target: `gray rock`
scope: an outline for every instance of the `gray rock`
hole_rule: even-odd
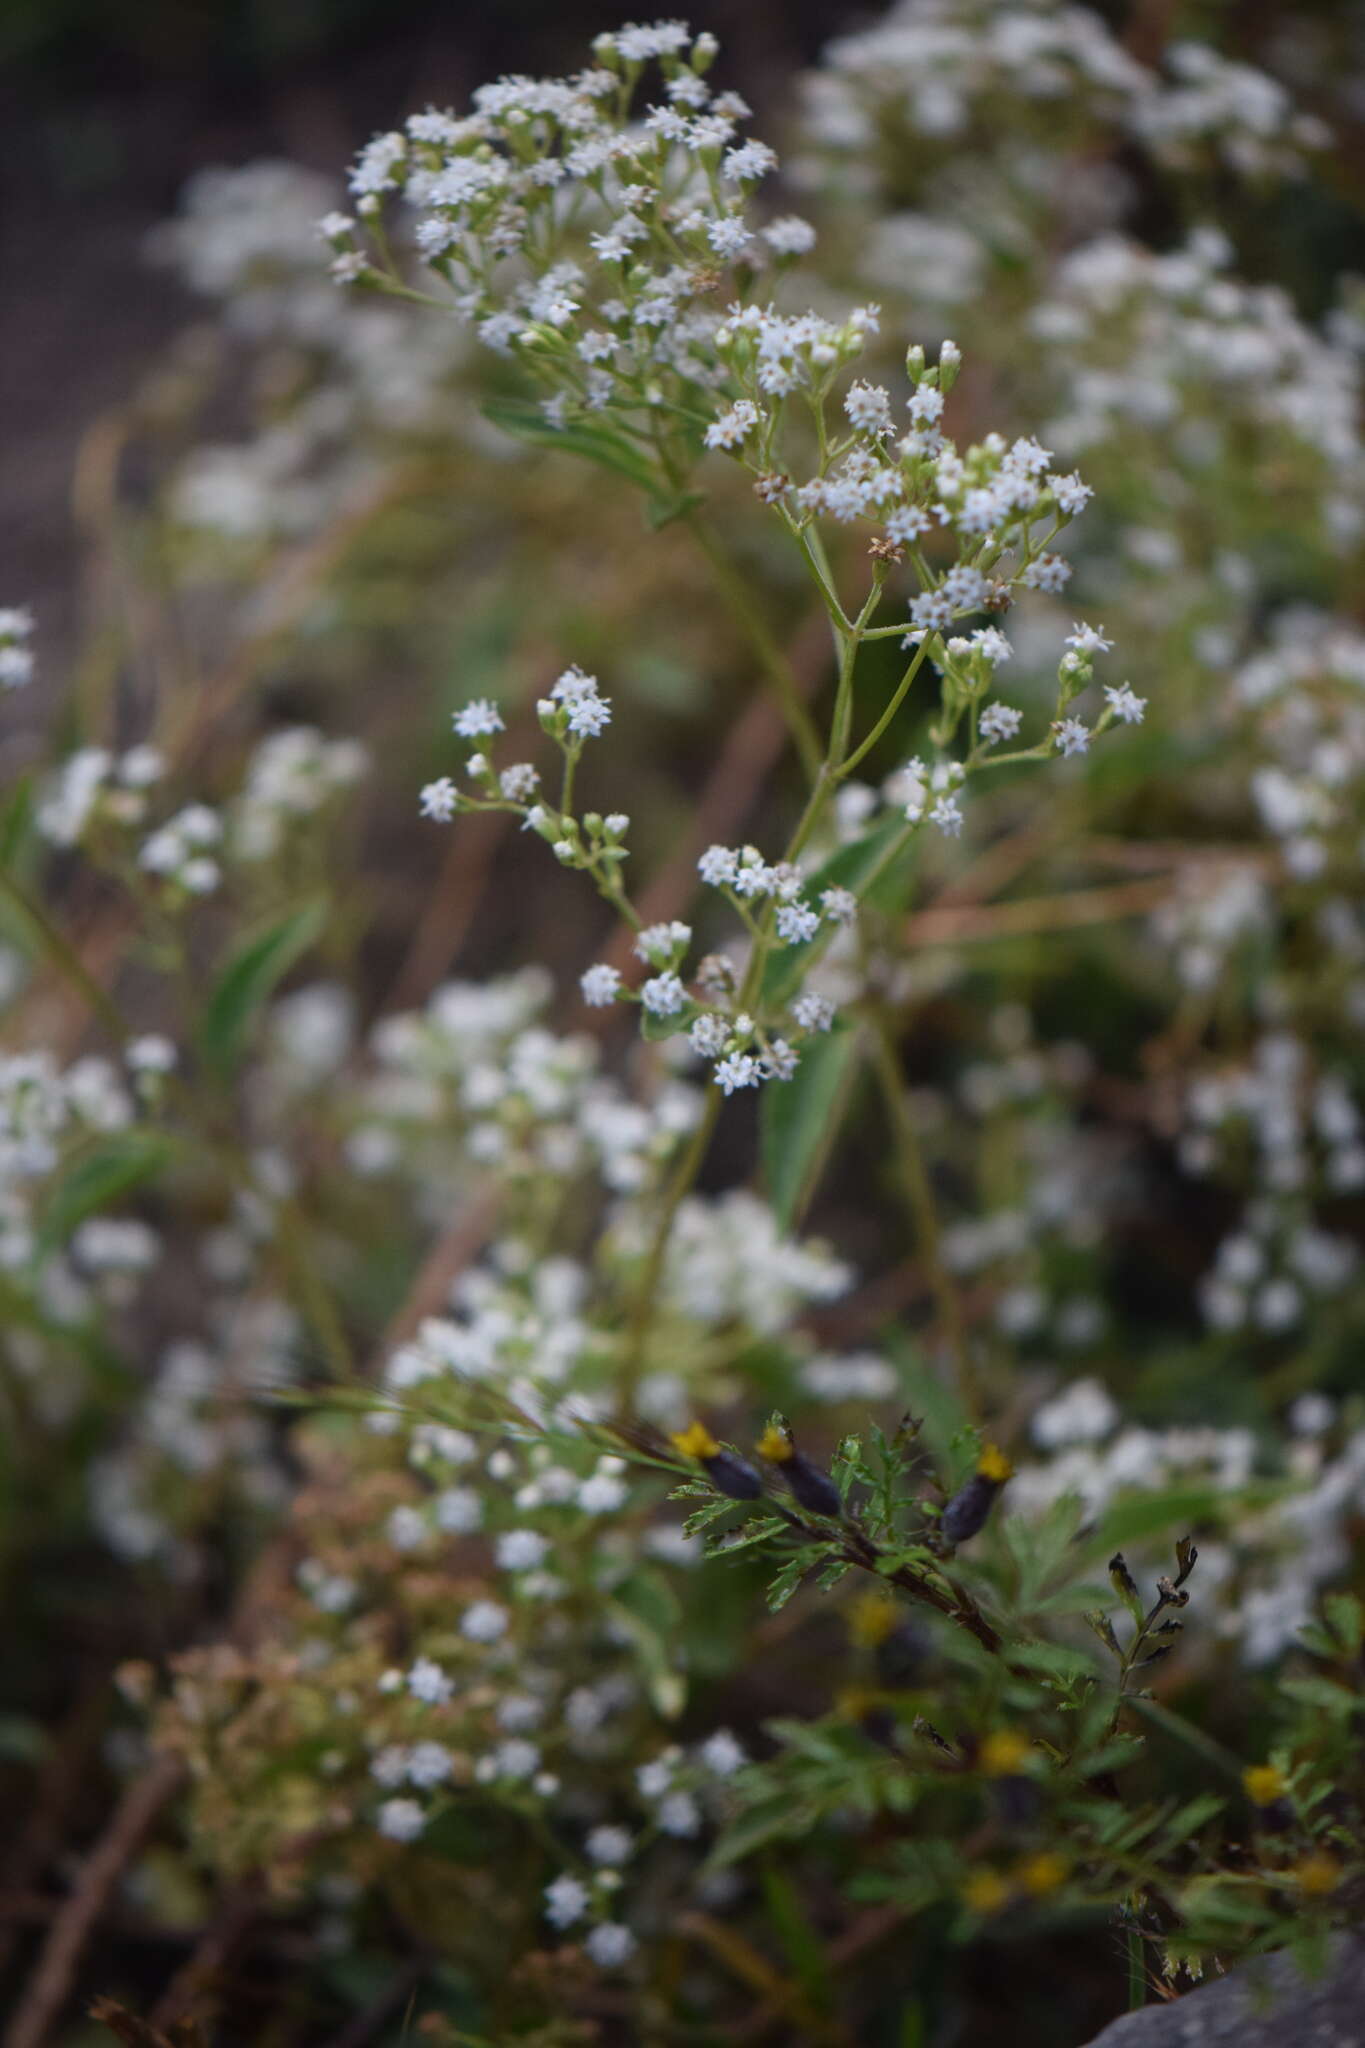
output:
[[[1307,1978],[1287,1952],[1258,1959],[1174,2001],[1151,2006],[1111,2022],[1086,2048],[1365,2048],[1365,1937],[1341,1935],[1334,1941],[1326,1970],[1317,1977]]]

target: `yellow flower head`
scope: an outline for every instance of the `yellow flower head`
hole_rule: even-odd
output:
[[[1303,1894],[1312,1897],[1322,1897],[1334,1892],[1340,1882],[1341,1870],[1335,1859],[1324,1852],[1314,1851],[1305,1856],[1288,1873]]]
[[[700,1421],[693,1421],[686,1430],[673,1433],[672,1440],[674,1446],[682,1455],[700,1460],[714,1457],[720,1451],[720,1446]]]
[[[859,1595],[853,1604],[849,1617],[850,1635],[855,1643],[865,1648],[875,1648],[887,1640],[897,1627],[901,1611],[895,1601],[881,1594],[869,1591]]]
[[[1003,1485],[1013,1475],[1013,1465],[995,1444],[983,1444],[976,1466],[977,1474],[996,1485]]]
[[[1243,1788],[1251,1802],[1260,1807],[1267,1807],[1283,1797],[1287,1789],[1286,1782],[1281,1772],[1273,1765],[1258,1765],[1249,1768],[1243,1772],[1242,1779]]]
[[[999,1873],[989,1868],[984,1867],[969,1874],[962,1886],[962,1898],[971,1911],[982,1916],[992,1915],[1003,1909],[1011,1895],[1010,1886]]]
[[[760,1456],[774,1463],[785,1463],[794,1456],[794,1446],[786,1431],[774,1422],[766,1427],[756,1446],[757,1451]]]
[[[1026,1736],[1014,1730],[997,1730],[987,1736],[981,1746],[978,1759],[979,1767],[985,1775],[998,1777],[1016,1775],[1026,1766],[1031,1754],[1031,1746]]]
[[[1034,1897],[1042,1897],[1056,1890],[1065,1882],[1071,1867],[1069,1859],[1058,1852],[1045,1851],[1037,1853],[1021,1862],[1014,1873],[1016,1881],[1025,1892]]]

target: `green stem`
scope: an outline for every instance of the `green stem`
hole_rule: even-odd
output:
[[[872,587],[860,612],[847,631],[840,636],[838,686],[832,722],[829,755],[830,767],[836,778],[841,771],[851,732],[853,712],[855,671],[864,631],[880,601],[884,576],[879,573],[874,576]]]
[[[932,636],[926,634],[882,715],[866,738],[850,756],[842,762],[837,772],[842,781],[877,744],[891,724],[906,698],[927,655]]]
[[[963,1313],[954,1282],[942,1258],[940,1232],[930,1181],[919,1144],[890,1030],[883,1016],[875,1016],[871,1038],[873,1063],[889,1113],[899,1168],[918,1245],[936,1303],[940,1326],[953,1357],[960,1395],[971,1413],[979,1414],[979,1402]]]

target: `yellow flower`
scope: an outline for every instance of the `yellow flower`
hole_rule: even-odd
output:
[[[849,1630],[853,1641],[862,1647],[875,1648],[887,1640],[897,1627],[900,1616],[900,1609],[895,1601],[884,1595],[871,1591],[860,1594],[853,1604],[849,1618]]]
[[[976,1466],[977,1474],[996,1485],[1003,1485],[1013,1474],[1013,1465],[997,1446],[988,1443],[983,1445]]]
[[[1325,1896],[1336,1890],[1341,1874],[1340,1867],[1334,1858],[1322,1851],[1314,1851],[1302,1858],[1287,1874],[1304,1894],[1311,1897]]]
[[[1031,1896],[1042,1897],[1057,1889],[1065,1882],[1071,1867],[1069,1859],[1059,1852],[1044,1851],[1027,1858],[1018,1865],[1014,1874],[1016,1882]]]
[[[1018,1731],[998,1730],[987,1736],[981,1746],[978,1759],[979,1768],[988,1776],[1010,1776],[1018,1773],[1028,1762],[1031,1751],[1028,1739]]]
[[[1251,1802],[1260,1807],[1267,1807],[1283,1797],[1287,1789],[1285,1780],[1281,1772],[1273,1765],[1260,1765],[1250,1767],[1242,1773],[1243,1788]]]
[[[755,1447],[760,1456],[774,1463],[785,1463],[793,1457],[793,1445],[787,1433],[778,1424],[769,1424]]]
[[[968,1875],[962,1886],[962,1898],[971,1911],[983,1916],[995,1914],[1007,1904],[1011,1895],[1010,1886],[1000,1874],[992,1869],[984,1867]]]
[[[672,1440],[674,1446],[682,1455],[700,1460],[715,1456],[721,1447],[700,1421],[694,1421],[685,1431],[673,1433]]]

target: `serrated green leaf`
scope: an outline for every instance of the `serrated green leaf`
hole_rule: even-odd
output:
[[[775,1517],[764,1517],[753,1523],[746,1524],[734,1532],[715,1539],[707,1546],[707,1556],[714,1558],[727,1558],[754,1547],[785,1531],[787,1524]]]
[[[256,1014],[282,978],[316,939],[326,923],[326,904],[317,899],[287,914],[236,948],[218,978],[200,1023],[199,1046],[205,1062],[222,1076],[230,1075],[243,1053]]]
[[[775,1613],[781,1610],[800,1587],[804,1578],[822,1553],[812,1549],[806,1549],[787,1561],[769,1586],[767,1593],[767,1605],[770,1611]]]
[[[771,1084],[763,1090],[761,1108],[761,1153],[767,1191],[782,1232],[796,1227],[837,1134],[858,1067],[859,1033],[849,1029],[838,1029],[804,1046],[797,1070],[790,1080]]]
[[[720,1517],[733,1509],[737,1504],[729,1499],[710,1500],[702,1507],[689,1514],[683,1524],[683,1534],[688,1537],[694,1537],[707,1528]]]
[[[177,1149],[176,1141],[164,1132],[131,1129],[109,1134],[94,1141],[71,1160],[50,1191],[36,1239],[40,1257],[65,1243],[80,1223],[159,1173]]]

